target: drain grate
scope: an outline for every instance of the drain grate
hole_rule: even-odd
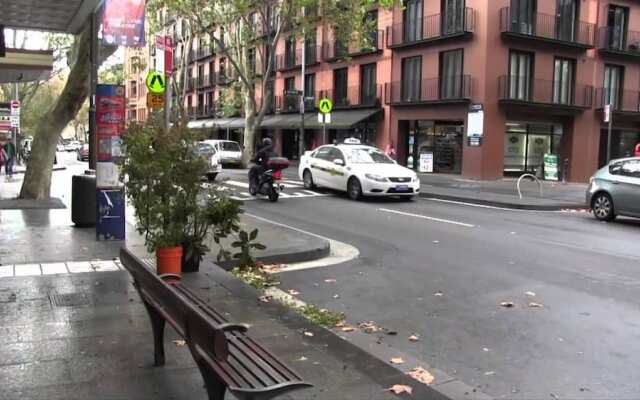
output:
[[[52,307],[75,307],[89,305],[90,301],[89,296],[85,292],[63,293],[64,294],[52,292],[54,293],[49,293],[49,299]]]

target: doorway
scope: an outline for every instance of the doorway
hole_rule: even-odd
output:
[[[421,172],[428,172],[460,174],[462,169],[462,148],[464,125],[463,121],[433,121],[419,120],[417,121],[408,121],[408,133],[404,144],[406,157],[404,161],[408,168]]]

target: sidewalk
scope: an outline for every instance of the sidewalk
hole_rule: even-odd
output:
[[[439,174],[419,174],[421,182],[421,197],[434,198],[445,200],[465,202],[484,205],[517,209],[540,210],[554,210],[586,208],[585,195],[587,184],[571,183],[564,184],[560,182],[542,181],[542,196],[540,196],[539,186],[534,182],[526,179],[521,182],[522,199],[519,198],[516,185],[517,178],[506,178],[490,181],[467,179],[459,175]]]

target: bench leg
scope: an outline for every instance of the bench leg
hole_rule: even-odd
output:
[[[226,389],[226,385],[220,380],[212,369],[198,356],[197,352],[190,348],[193,357],[197,364],[203,378],[208,395],[209,400],[224,400]]]
[[[151,322],[154,339],[154,366],[162,366],[165,364],[164,341],[164,336],[165,320],[155,308],[144,300],[143,301],[149,315]]]

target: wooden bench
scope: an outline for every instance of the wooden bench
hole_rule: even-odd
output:
[[[154,355],[155,365],[160,366],[165,364],[164,341],[164,327],[166,321],[183,337],[202,375],[210,400],[223,400],[227,389],[239,399],[270,399],[286,392],[311,386],[273,354],[247,334],[247,325],[229,323],[221,313],[215,310],[187,288],[180,284],[180,277],[175,275],[157,276],[154,261],[140,258],[123,248],[120,253],[120,261],[133,277],[135,286],[148,312],[151,322],[154,340]]]

